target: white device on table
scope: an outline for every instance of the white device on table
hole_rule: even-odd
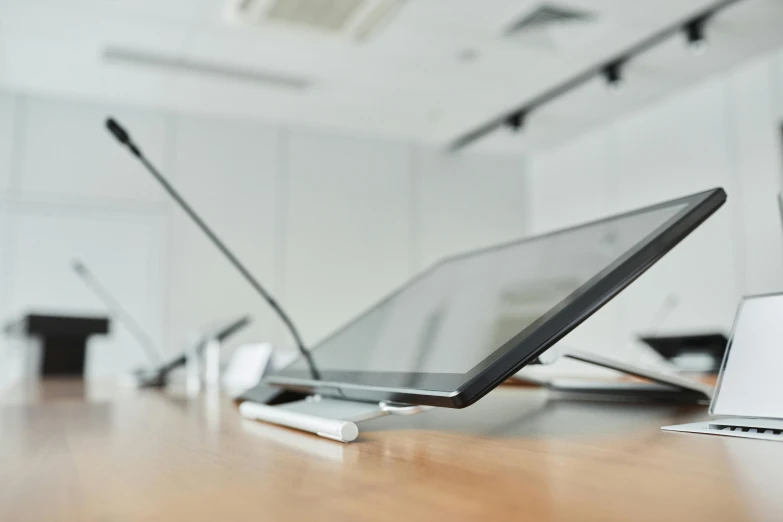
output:
[[[584,393],[594,391],[595,395],[608,394],[622,395],[626,394],[643,395],[647,393],[665,392],[669,391],[685,393],[705,402],[712,398],[713,387],[675,374],[665,372],[646,366],[633,364],[592,353],[574,349],[568,349],[563,353],[563,357],[614,370],[631,376],[649,380],[652,383],[636,382],[593,382],[575,379],[553,378],[549,384],[550,388],[557,391],[572,392],[582,389]]]
[[[303,400],[276,406],[272,406],[246,401],[241,403],[239,407],[240,414],[247,419],[263,421],[313,433],[323,437],[342,442],[353,442],[360,432],[356,423],[389,415],[412,415],[432,409],[432,407],[415,405],[398,405],[386,402],[376,403],[331,399],[313,395]]]
[[[545,386],[553,391],[586,398],[607,400],[642,399],[646,398],[657,399],[667,396],[671,399],[686,402],[709,402],[713,393],[713,387],[681,376],[641,365],[633,364],[589,352],[571,348],[562,348],[555,346],[539,358],[540,364],[551,364],[562,358],[566,358],[617,371],[635,377],[641,378],[652,382],[624,381],[620,382],[582,379],[561,377],[533,376],[518,374],[512,379],[532,382]]]
[[[783,441],[783,335],[783,293],[745,297],[740,304],[729,343],[726,350],[715,393],[710,406],[710,414],[714,419],[702,422],[663,427],[667,431],[720,435],[768,440]]]
[[[273,355],[273,346],[268,343],[250,343],[239,346],[233,354],[224,372],[221,380],[224,388],[231,396],[237,396],[260,381],[266,372]]]

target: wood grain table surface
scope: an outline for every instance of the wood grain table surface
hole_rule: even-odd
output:
[[[437,410],[413,417],[389,417],[365,423],[359,441],[345,445],[295,431],[241,419],[231,399],[207,392],[194,397],[170,391],[128,390],[106,383],[48,381],[29,387],[19,387],[0,396],[0,522],[55,522],[336,520],[341,522],[375,520],[402,522],[482,520],[560,521],[783,521],[783,493],[779,492],[783,468],[783,443],[662,432],[659,426],[706,419],[706,407],[576,402],[550,398],[545,391],[503,386],[466,410]]]

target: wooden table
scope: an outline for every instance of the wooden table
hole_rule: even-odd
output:
[[[389,520],[394,522],[484,520],[557,521],[783,521],[783,497],[779,486],[783,468],[783,444],[768,442],[660,432],[659,426],[705,418],[704,407],[603,404],[550,400],[544,391],[502,387],[466,410],[438,410],[411,418],[389,417],[368,423],[359,441],[346,445],[290,430],[243,420],[230,400],[206,393],[194,399],[168,392],[124,390],[110,385],[86,387],[78,383],[50,381],[29,390],[19,389],[0,398],[0,520],[4,522],[55,522],[336,520],[341,521]]]

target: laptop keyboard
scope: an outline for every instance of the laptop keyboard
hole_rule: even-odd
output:
[[[709,429],[720,431],[740,432],[747,433],[752,433],[777,436],[783,438],[783,430],[759,427],[743,426],[738,426],[723,424],[710,424]]]

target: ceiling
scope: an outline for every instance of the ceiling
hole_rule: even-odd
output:
[[[455,138],[662,29],[712,4],[715,0],[570,0],[566,1],[474,0],[0,0],[0,87],[11,90],[134,104],[204,114],[244,118],[436,143],[444,147]],[[711,51],[704,56],[692,57],[680,39],[674,39],[627,65],[628,84],[623,96],[611,96],[598,80],[532,114],[523,137],[499,131],[481,142],[479,148],[510,151],[550,145],[764,51],[783,44],[783,3],[779,0],[745,0],[721,13],[707,27]],[[588,14],[587,19],[551,25],[520,35],[506,35],[513,23],[543,4],[563,7]],[[230,5],[252,5],[257,1],[258,21],[228,15]],[[290,20],[300,14],[322,21],[322,28]]]

